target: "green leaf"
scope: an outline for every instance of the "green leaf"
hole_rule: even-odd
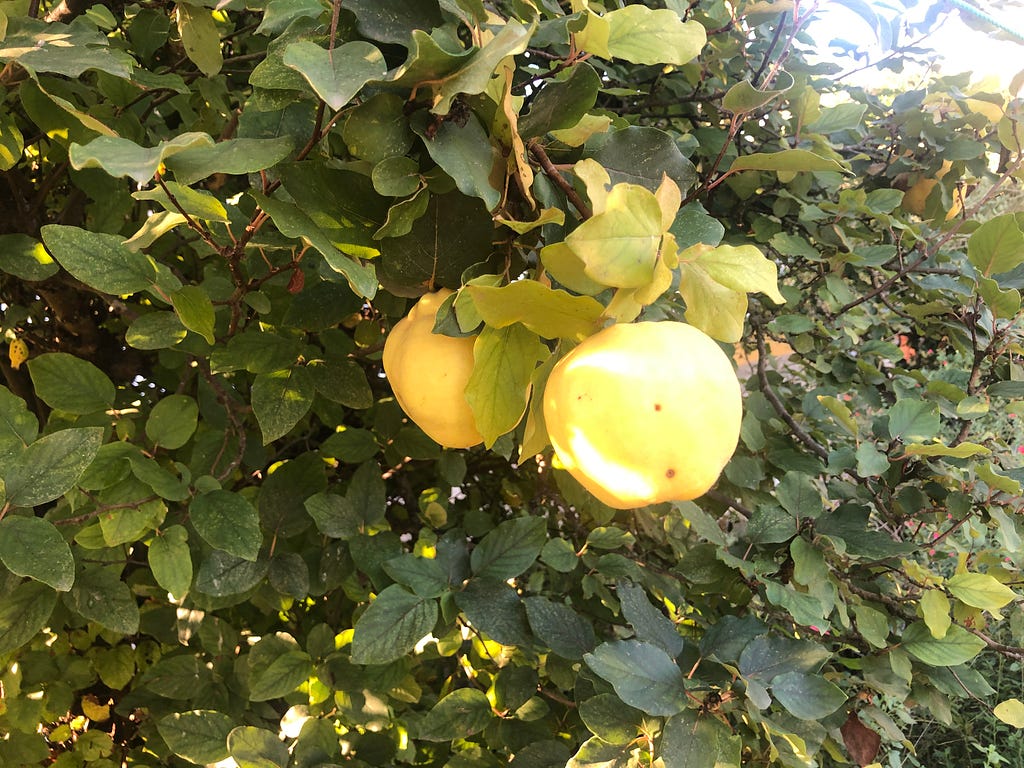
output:
[[[186,528],[179,525],[173,525],[162,530],[148,545],[148,562],[157,583],[169,593],[177,598],[183,597],[189,590],[193,576],[193,567],[190,550],[187,543],[188,535]]]
[[[587,619],[568,606],[537,595],[523,600],[531,629],[541,642],[555,653],[567,659],[576,660],[580,659],[596,645],[596,639],[592,625]]]
[[[147,437],[160,447],[171,450],[179,448],[186,444],[195,432],[198,422],[199,409],[195,400],[189,396],[174,394],[163,398],[154,406],[147,420],[145,429]]]
[[[377,47],[364,41],[348,42],[330,51],[310,41],[299,41],[288,45],[282,58],[285,65],[300,72],[320,98],[334,111],[339,110],[349,102],[368,81],[382,78],[388,69],[383,56]]]
[[[352,502],[345,497],[335,493],[320,493],[312,495],[305,501],[304,507],[314,521],[318,530],[326,536],[346,540],[353,538],[362,531],[364,520],[355,508]]]
[[[431,111],[439,115],[447,115],[451,108],[452,101],[461,94],[474,95],[485,91],[501,61],[508,57],[523,53],[534,30],[535,23],[528,27],[510,19],[505,21],[496,34],[482,47],[476,50],[455,70],[438,79],[437,84],[431,84],[435,92],[435,103]]]
[[[34,442],[3,469],[8,503],[14,506],[32,507],[52,501],[60,497],[74,486],[97,454],[103,439],[103,429],[99,427],[86,427],[65,429],[43,437]]]
[[[13,394],[4,387],[0,387],[0,466],[9,459],[17,455],[36,439],[39,429],[39,423],[37,417],[28,411],[25,401]],[[0,470],[0,476],[5,474]]]
[[[623,617],[628,621],[635,631],[637,640],[654,645],[664,650],[671,658],[676,658],[683,651],[683,639],[677,631],[674,623],[651,604],[643,588],[626,581],[618,582],[617,591],[620,600]]]
[[[234,727],[235,721],[227,715],[213,710],[193,710],[187,712],[170,714],[157,721],[157,729],[160,735],[174,754],[198,765],[206,765],[219,762],[229,757],[227,742],[228,735]]]
[[[431,632],[437,619],[437,600],[418,597],[397,584],[383,590],[355,623],[352,645],[352,661],[357,664],[385,664],[395,661],[410,652],[418,642]]]
[[[630,183],[642,186],[652,192],[656,192],[666,174],[684,194],[697,182],[696,170],[692,162],[685,157],[672,137],[664,131],[649,126],[631,126],[605,134],[598,134],[588,140],[584,157],[594,160],[604,168],[613,183]]]
[[[56,261],[76,278],[89,286],[102,292],[117,295],[128,295],[147,289],[155,283],[157,278],[156,267],[151,258],[139,252],[133,251],[123,244],[121,236],[90,232],[77,227],[58,225],[45,225],[41,231],[43,241],[47,249]]]
[[[223,490],[215,490],[196,497],[189,506],[189,519],[202,538],[213,547],[246,560],[253,561],[257,559],[263,539],[256,509],[240,495]]]
[[[165,164],[180,184],[188,185],[214,174],[242,175],[270,168],[286,158],[292,151],[293,141],[289,136],[263,139],[245,138],[226,140],[207,147],[193,147],[166,158]]]
[[[223,64],[220,36],[211,11],[204,7],[178,1],[176,5],[177,26],[182,45],[188,58],[209,78],[219,74]]]
[[[485,327],[474,342],[474,368],[465,388],[465,395],[473,412],[475,422],[487,448],[492,447],[497,439],[514,428],[520,421],[526,410],[530,392],[531,376],[537,363],[550,353],[533,332],[516,323],[500,329]]]
[[[968,259],[981,273],[984,277],[990,277],[994,274],[1009,272],[1024,263],[1024,228],[1016,214],[1008,213],[993,218],[983,224],[972,233],[968,242]]]
[[[753,639],[744,647],[739,659],[739,667],[741,675],[765,684],[771,682],[776,676],[791,672],[816,673],[830,656],[828,650],[813,642],[782,637],[761,635]]]
[[[782,71],[783,81],[789,83],[785,87],[762,90],[754,87],[749,80],[744,80],[732,86],[723,98],[722,103],[723,108],[737,114],[750,112],[769,103],[779,96],[785,93],[792,87],[794,82],[792,76]]]
[[[890,465],[887,456],[876,448],[874,444],[869,442],[863,442],[858,447],[856,452],[857,464],[857,473],[862,477],[874,477],[879,476],[888,471]]]
[[[586,51],[606,59],[617,58],[639,64],[686,64],[699,54],[707,40],[704,28],[698,21],[684,22],[675,11],[665,9],[655,10],[639,5],[631,5],[599,16],[589,12],[586,25],[576,36],[576,44]]]
[[[662,214],[657,199],[649,190],[633,184],[616,184],[607,195],[604,212],[587,219],[566,238],[565,243],[585,264],[585,272],[588,277],[606,286],[632,288],[647,286],[653,279],[662,239]]]
[[[632,742],[624,744],[609,744],[594,736],[582,744],[574,756],[565,764],[565,768],[632,768],[641,764],[637,754],[639,748]]]
[[[494,717],[487,696],[481,691],[474,688],[461,688],[442,698],[426,715],[420,722],[414,734],[419,738],[429,741],[441,742],[467,738],[483,730]]]
[[[793,516],[798,519],[808,517],[813,519],[821,515],[823,508],[821,493],[811,476],[798,472],[788,472],[778,485],[776,491],[776,495],[780,504]]]
[[[279,655],[265,667],[252,671],[249,677],[249,701],[263,701],[284,697],[293,692],[309,678],[313,671],[312,661],[308,654],[299,650],[289,650]]]
[[[171,296],[171,302],[178,317],[184,327],[204,337],[207,342],[212,345],[216,342],[214,333],[215,313],[211,299],[203,288],[193,285],[184,285]]]
[[[381,261],[378,272],[381,282],[387,289],[400,295],[419,296],[424,285],[455,288],[461,287],[463,271],[477,263],[490,251],[495,227],[483,201],[454,192],[435,196],[425,190],[416,196],[430,195],[425,213],[416,219],[407,235],[384,238],[381,243]]]
[[[820,116],[813,122],[806,125],[806,130],[817,133],[826,134],[846,130],[856,130],[862,125],[867,105],[858,103],[845,103],[821,110]]]
[[[989,308],[998,319],[1013,319],[1020,310],[1022,301],[1020,291],[1013,289],[1004,290],[1000,288],[999,284],[996,280],[980,276],[978,280],[978,293]]]
[[[165,158],[189,148],[213,146],[214,141],[208,134],[197,132],[185,132],[152,148],[145,148],[128,139],[117,137],[101,136],[84,145],[71,143],[69,157],[72,167],[77,169],[90,168],[100,168],[113,177],[129,177],[141,185],[151,181]]]
[[[520,135],[524,139],[542,136],[547,132],[573,128],[595,104],[601,83],[598,75],[588,64],[580,62],[570,68],[567,75],[549,81],[532,97],[529,112],[520,117],[518,126]]]
[[[73,414],[88,414],[106,410],[112,406],[115,400],[115,387],[106,374],[90,362],[66,353],[47,353],[31,359],[28,365],[37,396],[53,408]]]
[[[495,209],[502,200],[502,192],[491,181],[503,170],[504,160],[493,145],[477,117],[472,112],[463,124],[445,120],[439,127],[434,126],[432,116],[427,111],[422,111],[413,116],[410,125],[423,142],[432,159],[454,180],[458,189],[467,196],[481,198],[489,210]]]
[[[606,642],[592,652],[584,655],[584,659],[593,671],[611,684],[622,701],[651,715],[658,716],[673,716],[686,708],[688,700],[685,694],[682,672],[673,659],[659,647],[634,640]]]
[[[377,288],[377,279],[374,268],[344,254],[337,248],[326,234],[298,206],[254,192],[249,193],[272,219],[275,225],[281,233],[289,237],[300,237],[307,241],[323,255],[331,269],[345,276],[353,292],[360,296],[371,298],[375,295]]]
[[[252,385],[252,407],[262,432],[264,446],[289,433],[310,409],[315,393],[315,387],[307,372],[301,367],[292,369],[257,375]]]
[[[914,443],[920,443],[934,437],[940,429],[940,421],[937,407],[933,404],[920,400],[906,398],[896,402],[889,411],[889,421],[888,430],[891,438]]]
[[[36,282],[47,279],[59,271],[59,266],[38,240],[23,234],[0,234],[0,270],[23,280]]]
[[[917,659],[932,666],[947,667],[959,665],[971,660],[985,647],[985,642],[958,625],[953,624],[942,638],[935,638],[924,622],[916,622],[905,628],[901,642],[901,647]]]
[[[496,579],[502,581],[518,576],[528,569],[536,560],[547,539],[546,521],[539,517],[521,517],[503,522],[485,536],[473,549],[470,563],[476,577]]]
[[[157,202],[168,211],[178,212],[178,206],[193,218],[206,221],[228,222],[229,218],[224,204],[213,195],[205,190],[197,190],[173,181],[165,180],[161,186],[132,193],[134,199]],[[170,200],[172,194],[177,205]]]
[[[876,648],[883,648],[887,647],[890,628],[887,614],[873,608],[865,604],[861,604],[854,607],[857,629],[864,638]]]
[[[524,607],[517,592],[503,580],[475,577],[455,596],[456,603],[463,612],[471,625],[503,645],[514,646],[524,646],[529,644],[530,634]]]
[[[669,718],[664,723],[660,745],[660,760],[666,768],[736,768],[741,765],[742,737],[734,735],[728,726],[714,717],[700,714],[695,710],[689,709]]]
[[[389,160],[393,163],[403,163],[412,176],[415,187],[403,194],[411,194],[424,182],[417,161],[406,156],[415,141],[415,136],[411,129],[405,100],[397,94],[385,92],[376,94],[352,109],[342,127],[342,135],[350,153],[360,159],[377,164]],[[382,194],[396,194],[393,192],[385,192],[378,190]]]
[[[55,33],[52,26],[44,21],[12,14],[7,21],[6,36],[0,35],[0,60],[16,62],[34,73],[47,72],[62,75],[76,81],[86,70],[96,69],[119,78],[129,79],[134,62],[128,53],[110,47],[106,36],[92,24],[65,25],[60,33]]]
[[[817,399],[819,403],[826,407],[847,430],[852,435],[857,436],[859,432],[859,426],[853,418],[851,411],[847,406],[836,398],[831,396],[818,396]]]
[[[74,562],[69,545],[53,524],[42,518],[8,515],[0,523],[0,561],[13,573],[19,576],[28,577],[44,583],[58,591],[65,592],[69,590],[74,581]]]
[[[0,171],[7,171],[14,167],[21,159],[24,148],[24,138],[15,121],[13,115],[7,114],[0,114]],[[0,28],[0,39],[4,38],[4,32]]]
[[[6,655],[33,639],[49,620],[56,604],[57,593],[40,582],[32,581],[18,584],[0,600],[0,655]]]
[[[263,580],[269,567],[268,562],[260,560],[253,562],[230,554],[221,550],[213,550],[203,560],[196,575],[194,586],[196,590],[212,597],[224,597],[241,594],[253,588]]]
[[[1011,589],[988,574],[974,573],[958,573],[946,581],[946,587],[952,595],[968,605],[988,611],[995,612],[1012,601],[1018,599],[1018,595]]]
[[[126,342],[135,349],[146,350],[166,349],[173,347],[182,341],[187,336],[187,331],[175,313],[168,311],[154,311],[139,316],[131,323],[126,333]]]
[[[227,737],[227,747],[231,757],[240,768],[286,768],[289,762],[289,754],[287,746],[278,738],[277,734],[269,730],[252,726],[239,726],[230,731]]]
[[[950,602],[942,590],[936,589],[927,589],[922,594],[920,601],[921,613],[925,623],[934,638],[941,639],[945,637],[952,623],[950,615]]]
[[[835,160],[817,155],[807,150],[799,149],[789,149],[771,153],[758,153],[740,156],[735,159],[728,170],[729,174],[741,171],[754,170],[785,172],[829,172],[848,173],[847,169],[841,164]]]
[[[638,728],[642,724],[643,715],[640,711],[625,705],[616,695],[609,693],[602,693],[579,702],[579,714],[585,725],[593,734],[609,744],[625,745],[637,738]]]
[[[1024,702],[1017,698],[1012,698],[1001,702],[993,708],[992,714],[1001,721],[1018,729],[1024,729]]]
[[[135,650],[129,644],[120,644],[110,648],[93,647],[89,653],[90,659],[103,684],[114,690],[120,690],[126,688],[135,676],[136,670]]]
[[[773,696],[792,714],[801,720],[821,720],[834,712],[847,701],[847,695],[834,684],[820,676],[797,672],[780,674],[773,679],[771,688]]]
[[[128,635],[134,634],[138,631],[140,619],[138,604],[128,585],[121,581],[119,566],[89,565],[80,571],[70,592],[66,594],[65,601],[69,607],[83,617],[117,633]]]
[[[564,291],[553,289],[535,280],[520,280],[501,287],[477,285],[468,285],[463,289],[473,298],[473,303],[483,322],[494,328],[503,328],[516,323],[521,323],[529,330],[547,339],[562,338],[580,341],[593,333],[604,310],[604,306],[589,296],[574,296]]]

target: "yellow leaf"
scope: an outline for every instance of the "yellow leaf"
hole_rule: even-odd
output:
[[[18,369],[22,363],[28,359],[29,353],[28,347],[24,340],[20,339],[15,339],[10,342],[9,349],[9,358],[12,369]]]
[[[995,706],[992,713],[1001,721],[1019,729],[1024,727],[1024,704],[1018,698],[1011,698]]]

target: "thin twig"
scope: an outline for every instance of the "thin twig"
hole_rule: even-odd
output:
[[[529,143],[529,150],[531,154],[537,161],[543,171],[565,194],[567,198],[577,210],[583,219],[590,219],[593,215],[592,209],[580,197],[576,191],[554,166],[541,145],[536,139]]]
[[[799,425],[783,404],[771,387],[768,381],[765,361],[768,355],[764,339],[763,329],[759,326],[755,326],[755,336],[759,355],[757,363],[758,379],[762,393],[782,420],[787,424],[795,437],[820,458],[827,462],[829,454],[828,450],[814,439],[803,427]]]

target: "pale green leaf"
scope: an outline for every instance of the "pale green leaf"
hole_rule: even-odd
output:
[[[974,573],[959,573],[947,580],[946,585],[950,593],[955,597],[968,605],[985,610],[995,612],[1018,597],[1014,591],[988,574]]]
[[[474,342],[474,368],[466,387],[465,394],[473,412],[476,425],[487,447],[491,447],[498,438],[515,427],[525,412],[529,397],[531,376],[537,363],[548,355],[548,350],[539,340],[536,334],[518,323],[502,328],[485,327]]]
[[[219,32],[210,9],[189,3],[178,2],[176,8],[177,26],[182,45],[188,58],[209,78],[220,72],[223,62]]]
[[[920,602],[921,615],[933,637],[940,640],[945,637],[952,623],[950,615],[950,602],[943,591],[938,589],[928,589],[923,592]]]
[[[945,667],[956,666],[971,660],[985,647],[985,642],[958,625],[952,625],[942,639],[935,638],[924,622],[917,622],[907,627],[903,634],[901,647],[917,659],[929,665]]]
[[[639,64],[684,64],[695,58],[703,48],[707,39],[703,25],[695,21],[684,22],[675,11],[664,9],[654,10],[641,5],[632,5],[598,16],[590,12],[586,25],[576,36],[576,43],[584,50],[604,58],[617,58]]]
[[[303,75],[316,93],[331,109],[337,111],[347,104],[368,81],[381,78],[386,74],[387,66],[383,56],[377,47],[367,42],[357,41],[345,43],[330,51],[308,40],[303,40],[289,44],[283,55],[283,63]]]
[[[187,132],[160,143],[155,147],[145,148],[128,139],[117,137],[101,136],[84,145],[71,143],[69,157],[72,167],[77,169],[88,168],[100,168],[110,175],[116,177],[128,177],[142,185],[151,180],[165,158],[189,148],[212,146],[214,141],[207,133]]]
[[[755,170],[783,172],[811,172],[809,171],[848,173],[847,169],[841,164],[835,160],[818,155],[804,149],[789,149],[771,153],[758,153],[740,156],[735,159],[728,170],[729,173],[748,170]]]
[[[968,259],[985,277],[1010,271],[1024,263],[1024,227],[1018,214],[1008,213],[990,219],[972,233],[968,242]]]
[[[617,184],[608,194],[604,211],[585,221],[566,238],[565,242],[584,263],[586,276],[606,286],[633,288],[645,286],[653,280],[663,232],[661,210],[656,197],[649,190],[634,184]]]
[[[479,285],[467,285],[464,290],[469,293],[483,322],[492,327],[503,328],[516,323],[521,323],[531,331],[545,338],[563,338],[581,340],[595,332],[597,322],[604,310],[604,306],[588,296],[574,296],[564,291],[553,289],[535,280],[521,280],[502,287],[491,287]]]
[[[215,312],[211,299],[204,289],[195,285],[184,285],[171,296],[171,302],[178,317],[184,327],[200,335],[211,345],[216,341],[214,334]]]
[[[703,244],[698,244],[680,254],[680,260],[684,262],[697,262],[713,280],[734,291],[763,293],[777,304],[784,304],[785,300],[778,290],[778,266],[764,256],[760,249],[753,245],[734,246],[722,245],[713,248]]]

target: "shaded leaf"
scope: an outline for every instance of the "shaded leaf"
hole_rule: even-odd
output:
[[[584,654],[584,659],[593,671],[613,685],[617,695],[626,703],[651,715],[660,716],[677,714],[686,708],[688,700],[685,694],[682,672],[672,659],[662,649],[650,644],[634,640],[606,642],[591,653]]]

